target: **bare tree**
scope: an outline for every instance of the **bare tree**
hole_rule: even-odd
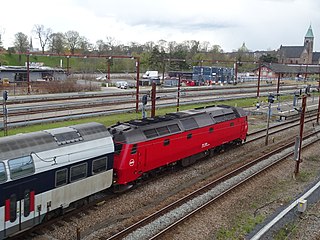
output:
[[[78,32],[76,31],[69,31],[65,33],[65,37],[67,42],[67,45],[72,55],[73,54],[75,53],[75,49],[78,47],[80,40],[80,36]]]
[[[27,52],[29,47],[28,36],[25,34],[21,32],[19,32],[15,34],[15,36],[14,45],[16,49],[19,53],[19,61],[21,64],[21,53]]]
[[[37,36],[38,40],[39,38],[41,49],[42,49],[42,53],[44,54],[44,50],[50,38],[51,33],[52,35],[52,30],[49,28],[45,29],[43,25],[34,25],[34,31]]]

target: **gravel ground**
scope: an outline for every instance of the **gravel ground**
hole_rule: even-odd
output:
[[[189,191],[193,185],[213,174],[217,175],[222,173],[227,167],[225,163],[230,164],[246,158],[250,154],[257,154],[257,151],[266,151],[269,149],[264,146],[264,139],[257,143],[245,145],[235,149],[229,150],[225,153],[217,155],[211,159],[205,160],[189,167],[174,173],[168,172],[166,176],[159,177],[150,182],[124,194],[118,196],[86,214],[84,212],[85,217],[78,219],[73,219],[67,223],[64,227],[58,227],[53,231],[46,231],[46,234],[35,238],[36,239],[75,239],[76,235],[76,229],[79,228],[82,236],[86,239],[96,239],[100,236],[107,236],[120,230],[125,226],[148,214],[167,202],[171,202],[177,192],[185,191]],[[219,237],[219,233],[233,228],[233,225],[237,224],[237,219],[242,216],[252,216],[253,214],[267,216],[275,211],[279,205],[287,203],[292,197],[289,193],[293,190],[293,195],[303,190],[308,183],[303,181],[293,181],[291,177],[294,166],[292,160],[288,160],[288,165],[284,171],[284,173],[275,171],[270,172],[261,183],[254,183],[246,189],[242,189],[239,193],[224,199],[216,206],[211,210],[206,210],[211,217],[199,218],[197,226],[191,226],[186,229],[181,230],[177,229],[177,235],[172,238],[179,239],[210,239]],[[250,118],[255,124],[250,124],[256,128],[263,126],[263,122],[259,123],[259,117]],[[290,133],[286,132],[286,134],[281,134],[274,137],[276,143],[288,137]],[[190,230],[199,234],[197,238],[191,237]],[[309,161],[306,160],[301,166],[303,172]],[[293,128],[290,134],[297,134],[297,129]],[[288,194],[281,195],[283,190],[290,190]],[[279,182],[275,181],[280,177],[286,177]],[[320,164],[320,161],[312,161],[313,164]],[[280,196],[276,197],[273,196],[280,191]],[[317,168],[313,166],[311,168],[314,172]],[[272,191],[272,187],[278,188]],[[248,191],[247,193],[243,194],[244,191]]]

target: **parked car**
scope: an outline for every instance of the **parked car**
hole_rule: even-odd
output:
[[[128,87],[128,83],[125,81],[120,81],[116,82],[116,87],[122,89],[127,89]]]

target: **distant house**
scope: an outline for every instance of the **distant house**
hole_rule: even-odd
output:
[[[30,66],[29,69],[29,77],[30,81],[42,81],[61,80],[65,80],[67,79],[67,75],[65,71],[63,69],[40,66]],[[0,79],[4,79],[5,78],[9,79],[10,82],[26,82],[27,80],[27,67],[23,66],[0,66]]]
[[[319,74],[320,72],[320,68],[318,65],[296,64],[287,64],[269,63],[271,64],[266,63],[261,65],[261,71],[260,73],[262,78],[276,78],[280,75],[281,78],[303,78],[309,75],[315,74]],[[259,69],[258,67],[254,69],[254,72],[257,77],[259,73]]]
[[[320,62],[320,52],[313,52],[314,38],[314,37],[311,25],[310,25],[304,38],[304,44],[300,46],[285,46],[281,45],[278,51],[278,57],[279,63],[290,64],[319,64]]]

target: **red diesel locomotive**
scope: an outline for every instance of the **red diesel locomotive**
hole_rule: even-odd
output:
[[[121,123],[112,126],[108,129],[113,136],[115,146],[114,165],[114,184],[119,186],[130,185],[143,176],[154,170],[164,166],[180,163],[184,166],[190,165],[199,159],[212,154],[216,148],[222,147],[226,144],[240,144],[245,141],[248,129],[247,116],[243,109],[222,105],[224,106],[213,106],[178,112],[155,117]]]

